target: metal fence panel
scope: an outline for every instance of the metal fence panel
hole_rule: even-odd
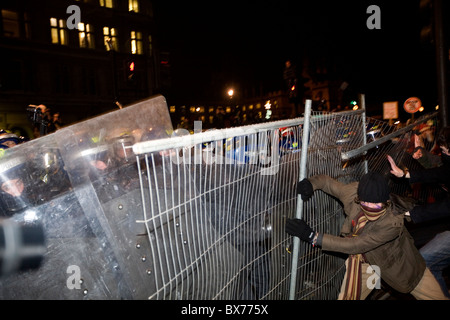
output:
[[[10,150],[0,161],[3,179],[19,158],[26,158],[27,169],[20,171],[26,186],[34,196],[29,198],[24,208],[4,217],[21,223],[42,223],[47,237],[47,248],[41,268],[1,277],[0,299],[253,299],[289,299],[289,292],[294,288],[294,299],[336,299],[345,270],[344,257],[300,243],[296,270],[292,270],[293,239],[284,232],[285,220],[295,216],[298,204],[296,190],[299,175],[301,148],[307,148],[306,176],[327,174],[343,182],[357,181],[367,169],[389,174],[386,153],[393,155],[398,162],[412,167],[416,165],[410,151],[413,126],[402,131],[379,120],[366,119],[363,111],[353,111],[330,114],[312,113],[307,147],[303,145],[304,118],[185,135],[172,129],[165,99],[156,97],[132,106],[63,129]],[[338,235],[344,217],[340,203],[319,190],[309,201],[303,203],[303,218],[317,231]],[[391,181],[392,188],[403,195],[415,191]],[[422,189],[424,202],[435,191]],[[359,151],[366,141],[371,147],[367,150]],[[295,289],[290,282],[294,272],[296,276]],[[78,267],[78,274],[70,270],[74,266]],[[121,163],[114,157],[121,153]],[[375,140],[383,143],[370,145]]]

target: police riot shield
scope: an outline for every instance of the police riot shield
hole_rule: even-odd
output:
[[[142,220],[142,202],[137,161],[140,159],[132,153],[132,144],[141,141],[169,137],[173,130],[165,99],[160,95],[149,99],[61,129],[53,133],[6,150],[0,160],[1,189],[0,194],[0,237],[3,241],[0,260],[0,299],[147,299],[155,289],[151,261],[147,258],[150,251],[148,231],[138,220]],[[34,243],[23,240],[34,236],[26,234],[29,226],[42,226],[45,244]],[[38,268],[25,268],[31,265],[28,260],[39,260],[41,255]],[[18,230],[22,232],[22,236],[15,236]],[[10,228],[11,223],[20,227]]]

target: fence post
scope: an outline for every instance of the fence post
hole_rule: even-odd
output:
[[[312,100],[306,100],[305,107],[303,132],[302,141],[299,181],[303,180],[306,175],[306,167],[307,157],[309,138],[310,124],[310,120]],[[293,252],[290,283],[290,290],[289,299],[294,301],[295,297],[296,286],[297,270],[298,258],[300,243],[299,237],[294,237],[293,248]],[[297,203],[296,218],[301,220],[303,213],[303,200],[301,199],[301,195],[297,195]]]
[[[365,94],[360,94],[359,97],[361,107],[363,111],[362,116],[361,114],[362,119],[362,123],[363,141],[363,146],[366,146],[367,142],[367,132],[366,115],[366,111]],[[368,173],[368,162],[366,158],[364,161],[364,173]]]

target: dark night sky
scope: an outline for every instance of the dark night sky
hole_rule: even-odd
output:
[[[227,85],[261,88],[265,91],[283,89],[282,74],[285,60],[289,58],[301,64],[302,57],[309,55],[323,59],[336,65],[335,74],[347,81],[355,92],[363,92],[369,100],[383,101],[392,100],[405,100],[410,96],[419,96],[431,105],[435,103],[434,53],[420,46],[419,0],[398,0],[384,1],[376,0],[310,1],[240,1],[155,1],[154,7],[159,31],[159,39],[164,47],[171,52],[171,62],[173,82],[172,97],[180,99],[198,98],[209,99],[222,99]],[[370,15],[366,12],[368,5],[377,4],[381,10],[381,30],[369,30],[365,24]]]

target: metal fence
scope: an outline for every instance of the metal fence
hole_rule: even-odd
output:
[[[318,191],[309,202],[300,203],[295,190],[302,164],[306,169],[306,177],[316,174],[327,174],[343,182],[354,182],[369,169],[388,173],[386,154],[395,154],[396,160],[405,158],[412,130],[420,121],[401,131],[385,122],[366,118],[363,110],[331,114],[313,113],[309,117],[230,129],[218,130],[135,144],[133,151],[140,156],[141,170],[141,185],[144,213],[141,223],[145,225],[152,250],[152,273],[156,280],[155,291],[148,297],[159,299],[336,299],[345,270],[343,256],[326,253],[303,243],[298,244],[284,232],[286,218],[293,218],[301,205],[302,216],[315,230],[338,235],[344,216],[341,206],[336,200]],[[302,150],[307,150],[307,157],[301,161]],[[304,138],[306,127],[310,127],[309,137]]]
[[[382,121],[367,118],[363,110],[327,114],[305,111],[305,117],[242,127],[201,132],[199,122],[196,135],[172,129],[165,99],[159,96],[85,122],[68,127],[10,150],[0,160],[1,180],[19,174],[27,191],[20,196],[21,209],[6,213],[10,219],[23,223],[42,223],[47,237],[45,258],[40,269],[0,277],[0,299],[7,299],[237,299],[270,299],[275,300],[298,299],[336,299],[345,270],[344,256],[322,251],[287,235],[284,230],[286,218],[302,216],[317,231],[338,235],[344,218],[342,207],[337,200],[318,190],[308,202],[301,201],[296,192],[296,184],[302,176],[307,177],[317,174],[326,174],[345,183],[358,180],[367,170],[374,170],[390,175],[386,154],[391,154],[399,164],[412,168],[419,165],[412,157],[412,133],[426,123],[429,132],[435,131],[436,115],[431,115],[403,128],[398,128]],[[413,194],[418,201],[427,201],[430,195],[437,196],[439,191],[427,188],[415,189],[391,180],[392,190],[403,195]],[[431,150],[435,137],[431,133],[426,140],[426,149]]]

